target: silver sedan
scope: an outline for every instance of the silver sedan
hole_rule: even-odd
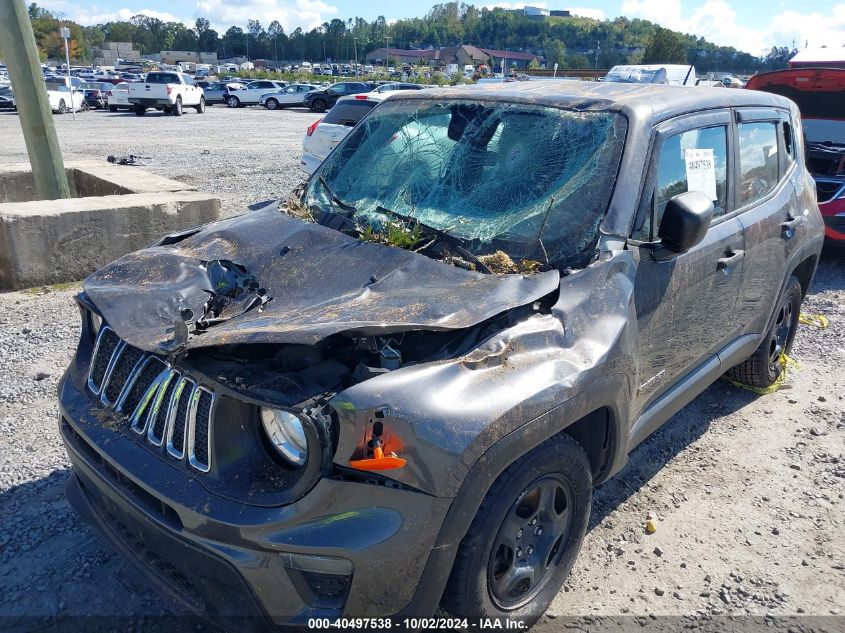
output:
[[[261,96],[259,103],[269,109],[274,110],[281,108],[295,106],[303,106],[305,95],[309,92],[320,88],[319,86],[311,84],[291,84],[284,89],[279,91],[265,94]]]

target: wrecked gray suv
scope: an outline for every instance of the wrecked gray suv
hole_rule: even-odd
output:
[[[766,386],[778,379],[822,245],[823,233],[812,181],[805,171],[800,116],[791,101],[763,92],[597,84],[531,82],[397,95],[374,109],[326,159],[295,198],[170,237],[93,273],[78,298],[83,326],[78,351],[59,388],[60,430],[74,468],[67,492],[76,510],[97,526],[158,587],[196,611],[215,618],[249,618],[253,624],[304,626],[315,618],[392,617],[393,626],[413,626],[439,610],[460,618],[503,616],[530,624],[545,610],[568,574],[586,532],[593,487],[618,471],[633,448],[723,373],[752,385]]]

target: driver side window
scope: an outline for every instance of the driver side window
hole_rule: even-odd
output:
[[[726,214],[727,205],[727,125],[692,129],[669,136],[663,143],[656,168],[655,181],[651,202],[641,227],[633,232],[634,240],[653,241],[657,239],[657,233],[667,204],[672,197],[688,191],[700,191],[709,195],[714,203],[714,219]]]

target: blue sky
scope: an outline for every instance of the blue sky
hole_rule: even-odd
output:
[[[845,46],[845,1],[831,0],[581,0],[568,4],[552,0],[525,3],[557,9],[570,9],[573,13],[600,18],[611,18],[622,15],[649,19],[668,27],[702,36],[719,44],[730,45],[756,55],[772,45],[802,47],[806,46]],[[95,0],[91,2],[72,0],[42,0],[39,4],[84,24],[128,18],[137,13],[145,13],[165,19],[192,23],[196,17],[207,17],[219,31],[233,25],[244,26],[247,19],[256,18],[266,25],[276,18],[289,32],[298,26],[309,29],[333,18],[363,17],[370,20],[382,14],[390,20],[425,14],[435,2],[428,1],[387,3],[374,0]],[[516,8],[524,6],[521,2],[496,2],[492,0],[477,0],[476,6],[502,6]]]

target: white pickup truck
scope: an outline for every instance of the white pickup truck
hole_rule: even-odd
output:
[[[181,116],[185,107],[194,107],[198,113],[203,113],[205,109],[205,101],[203,89],[195,84],[190,76],[177,72],[150,72],[143,83],[128,83],[129,89],[128,100],[137,116],[143,116],[149,108],[154,108],[177,116]]]

